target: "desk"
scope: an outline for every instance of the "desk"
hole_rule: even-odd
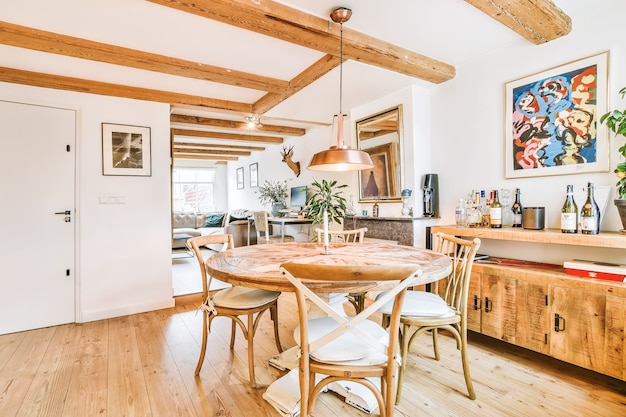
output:
[[[275,224],[279,224],[281,232],[281,241],[284,241],[284,236],[285,224],[313,224],[313,219],[308,218],[304,217],[300,218],[301,217],[268,217],[268,223]],[[250,247],[250,222],[254,220],[250,216],[248,219],[248,239],[247,243]],[[307,233],[307,237],[310,235]]]
[[[451,261],[449,257],[430,250],[414,247],[381,243],[344,244],[340,243],[331,244],[328,255],[322,254],[324,246],[309,242],[291,242],[239,247],[215,254],[206,261],[207,272],[217,279],[232,284],[277,291],[294,292],[293,287],[279,270],[281,264],[290,261],[305,263],[317,263],[333,265],[377,265],[405,263],[420,265],[423,271],[419,284],[434,282],[447,276],[451,271]],[[365,285],[357,287],[351,286],[342,286],[337,284],[332,287],[332,292],[368,291]]]
[[[281,234],[281,242],[284,241],[284,234],[286,224],[306,224],[308,225],[313,223],[313,219],[308,218],[304,217],[300,218],[301,217],[269,217],[268,222],[272,224],[280,224]],[[307,231],[307,240],[310,235]]]

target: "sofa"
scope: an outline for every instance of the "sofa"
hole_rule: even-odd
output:
[[[197,236],[223,233],[232,234],[235,242],[235,246],[243,246],[247,245],[248,237],[248,210],[242,209],[226,212],[195,213],[183,212],[175,212],[172,216],[172,232],[173,236],[172,245],[173,249],[186,248],[186,239],[176,239],[177,235],[188,235],[193,237]],[[256,232],[253,224],[250,227],[250,238],[251,244],[256,242]],[[210,249],[219,250],[217,247]]]

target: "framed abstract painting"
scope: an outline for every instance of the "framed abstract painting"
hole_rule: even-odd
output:
[[[608,51],[509,82],[505,86],[505,178],[514,178],[594,172],[608,172],[609,162],[608,129],[598,121],[600,116],[607,111],[607,85]]]

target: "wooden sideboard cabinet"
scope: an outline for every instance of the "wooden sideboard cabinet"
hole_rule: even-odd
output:
[[[473,269],[468,300],[468,329],[475,331],[622,380],[626,380],[626,283],[595,279],[581,278],[566,274],[564,269],[548,269],[532,266],[508,266],[475,262]],[[557,241],[561,244],[618,248],[626,248],[626,236],[619,233],[602,233],[598,235],[564,235],[558,230],[535,231],[506,229],[460,228],[452,226],[433,226],[432,233],[440,231],[458,236],[513,241],[534,242],[546,244]]]

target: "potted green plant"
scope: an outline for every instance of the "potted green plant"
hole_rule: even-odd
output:
[[[614,171],[618,179],[616,186],[617,195],[614,203],[618,210],[621,220],[623,229],[626,229],[626,143],[623,143],[618,150],[622,156],[622,161],[616,167]],[[600,123],[605,123],[608,128],[617,136],[621,136],[626,138],[626,109],[622,110],[614,109],[601,116]],[[626,86],[619,91],[623,100],[626,93]]]
[[[315,181],[311,184],[307,204],[308,213],[307,217],[313,219],[313,224],[319,224],[323,222],[324,212],[326,210],[328,214],[328,218],[330,223],[334,222],[341,223],[341,219],[345,216],[346,206],[346,199],[341,195],[341,191],[336,191],[348,186],[346,184],[338,185],[336,180],[329,181],[323,180],[321,182]]]
[[[276,217],[280,215],[282,210],[286,209],[286,200],[288,196],[287,180],[279,181],[270,181],[266,180],[263,185],[258,188],[255,192],[259,197],[259,201],[264,205],[271,204],[271,212],[272,216]]]

